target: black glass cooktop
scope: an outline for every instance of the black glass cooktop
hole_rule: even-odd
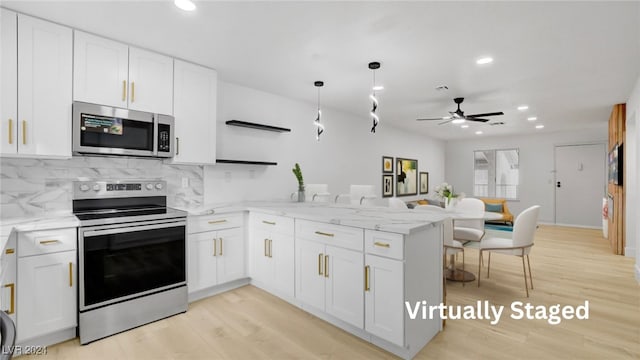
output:
[[[163,207],[156,208],[150,208],[128,209],[99,210],[94,211],[75,213],[76,217],[80,220],[88,220],[103,219],[136,216],[154,215],[161,214],[167,214],[167,208]]]

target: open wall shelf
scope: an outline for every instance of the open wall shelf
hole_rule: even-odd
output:
[[[276,132],[291,132],[291,129],[268,125],[256,123],[248,122],[237,120],[230,120],[226,121],[227,126],[228,125],[255,129]]]
[[[219,164],[234,164],[255,165],[276,166],[277,162],[254,161],[239,160],[221,159],[216,159],[216,163]]]

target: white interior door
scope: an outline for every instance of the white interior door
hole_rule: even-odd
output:
[[[604,144],[590,144],[586,145],[558,146],[555,149],[555,166],[556,172],[555,195],[555,223],[562,225],[571,225],[602,228],[602,199],[605,194],[606,178],[606,151]]]

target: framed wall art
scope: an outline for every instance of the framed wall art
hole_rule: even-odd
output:
[[[388,197],[393,197],[393,174],[389,174],[391,175],[382,175],[382,196],[383,198]]]
[[[429,173],[427,172],[421,172],[419,173],[420,185],[420,194],[427,194],[429,189]]]
[[[402,196],[417,195],[418,191],[417,181],[418,179],[418,161],[413,159],[396,158],[396,196]]]
[[[382,159],[382,172],[385,173],[393,173],[393,157],[383,156]]]

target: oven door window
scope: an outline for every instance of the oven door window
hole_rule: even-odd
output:
[[[184,282],[186,281],[185,264],[186,259],[185,250],[185,226],[178,226],[136,231],[120,232],[88,236],[84,236],[84,307],[105,302],[127,296]]]
[[[82,113],[80,123],[80,146],[89,147],[116,148],[134,150],[153,151],[153,140],[154,126],[153,122],[124,119],[95,115],[86,114]]]

